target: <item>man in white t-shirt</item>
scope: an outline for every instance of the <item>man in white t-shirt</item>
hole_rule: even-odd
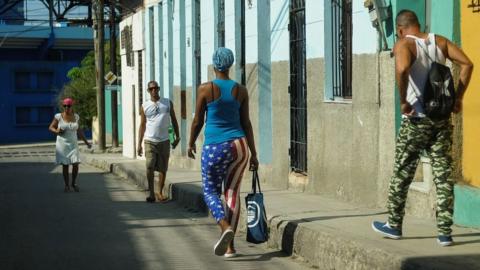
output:
[[[159,96],[159,87],[157,81],[150,81],[148,84],[148,91],[150,95],[150,100],[143,103],[141,110],[141,123],[139,129],[139,139],[138,143],[137,154],[141,157],[143,152],[142,143],[144,138],[148,186],[150,194],[146,199],[147,202],[154,202],[157,200],[161,202],[168,200],[163,194],[163,189],[167,171],[170,151],[169,128],[172,123],[175,134],[175,140],[171,143],[174,149],[180,140],[178,124],[175,114],[172,102],[168,99]],[[154,187],[154,171],[159,171],[159,191],[155,194]]]

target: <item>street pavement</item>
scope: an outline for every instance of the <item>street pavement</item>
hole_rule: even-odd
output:
[[[82,269],[86,268],[155,269],[293,269],[309,266],[319,269],[389,269],[393,270],[416,269],[429,270],[480,269],[480,230],[472,228],[453,227],[454,246],[441,248],[436,242],[436,221],[406,216],[404,224],[404,237],[400,240],[384,239],[370,228],[372,220],[386,220],[385,208],[371,208],[340,201],[327,196],[279,189],[268,184],[269,176],[260,171],[270,233],[267,245],[249,245],[244,241],[245,221],[239,224],[240,233],[236,243],[243,256],[229,261],[212,255],[212,247],[219,234],[211,218],[206,218],[207,212],[201,189],[200,172],[190,169],[191,161],[179,156],[172,156],[167,176],[166,189],[173,202],[164,204],[144,204],[146,183],[145,174],[145,161],[125,157],[120,153],[83,152],[80,179],[81,193],[64,194],[60,168],[53,166],[53,145],[28,149],[29,145],[11,150],[12,146],[0,146],[0,269]],[[250,191],[251,174],[246,172],[241,190],[241,199]],[[240,220],[245,220],[245,208],[243,202]],[[85,164],[97,167],[99,171]]]
[[[0,148],[0,270],[23,269],[168,269],[309,269],[300,261],[296,260],[277,250],[269,249],[264,245],[254,245],[246,243],[244,232],[237,235],[236,245],[240,256],[232,259],[227,259],[213,255],[212,249],[219,233],[214,221],[203,212],[179,205],[174,202],[149,204],[145,203],[145,190],[117,176],[82,163],[78,181],[80,192],[64,193],[61,167],[54,165],[54,146],[45,145],[41,147],[31,148]]]

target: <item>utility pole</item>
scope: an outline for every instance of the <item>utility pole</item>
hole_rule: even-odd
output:
[[[102,151],[106,149],[105,126],[105,103],[104,80],[104,11],[104,0],[96,0],[93,2],[94,6],[94,12],[95,16],[94,21],[94,33],[95,53],[96,75],[97,101],[97,109],[98,131],[98,149]]]
[[[117,72],[116,51],[116,26],[115,21],[116,15],[115,11],[116,1],[114,0],[110,0],[110,25],[109,23],[110,29],[110,68],[112,73],[118,76]],[[111,102],[112,124],[112,147],[119,147],[118,134],[118,117],[117,90],[111,92]],[[118,85],[118,79],[116,83]]]
[[[242,85],[246,85],[245,66],[245,0],[236,0],[235,3],[235,63],[236,61],[235,67],[236,71],[235,72],[235,76],[236,80],[241,82]]]
[[[225,47],[225,1],[223,0],[214,0],[214,12],[215,16],[214,18],[214,22],[216,29],[215,33],[214,34],[214,48],[216,49],[219,47]]]
[[[48,2],[49,8],[49,24],[51,32],[53,32],[53,0],[49,0]]]

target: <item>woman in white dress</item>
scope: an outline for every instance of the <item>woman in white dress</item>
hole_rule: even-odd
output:
[[[64,109],[62,113],[57,113],[49,126],[50,131],[57,135],[56,142],[56,164],[61,164],[63,168],[63,174],[65,186],[64,191],[69,192],[70,191],[69,178],[69,165],[72,165],[72,182],[71,186],[74,191],[79,192],[79,188],[76,184],[76,180],[78,173],[80,160],[79,155],[79,150],[77,140],[77,136],[83,140],[90,149],[91,145],[84,136],[83,130],[79,126],[79,116],[73,110],[73,100],[70,98],[65,98],[62,103]]]

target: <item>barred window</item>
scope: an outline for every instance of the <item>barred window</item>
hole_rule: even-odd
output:
[[[327,62],[327,71],[329,78],[327,78],[327,86],[333,90],[329,97],[332,99],[339,98],[348,99],[352,99],[352,0],[330,0],[329,9],[325,11],[329,13],[329,21],[326,21],[327,32],[326,42],[331,42],[325,47],[327,48],[326,55],[331,55],[331,58]]]
[[[131,25],[129,26],[125,26],[121,32],[121,49],[125,49],[126,59],[127,66],[131,66],[130,67],[134,66],[134,59],[132,39],[132,27]]]

